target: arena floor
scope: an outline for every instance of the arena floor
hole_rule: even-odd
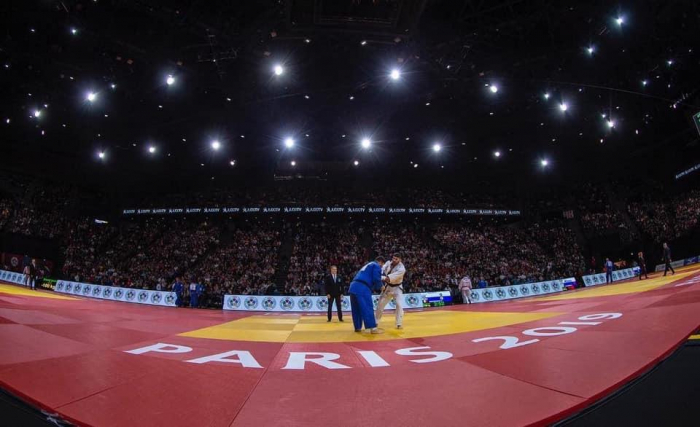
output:
[[[110,426],[136,425],[207,426],[395,425],[410,426],[441,425],[501,426],[548,424],[566,417],[586,407],[630,381],[671,353],[700,326],[700,267],[680,269],[674,277],[655,274],[649,280],[624,282],[546,297],[407,312],[402,332],[393,329],[391,312],[382,321],[386,335],[354,334],[349,312],[344,323],[327,323],[324,316],[237,313],[207,310],[175,309],[69,297],[0,283],[0,385],[21,398],[81,425]]]

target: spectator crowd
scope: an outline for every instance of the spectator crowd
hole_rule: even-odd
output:
[[[346,285],[357,270],[374,254],[400,254],[408,271],[405,280],[406,292],[414,292],[453,289],[464,275],[469,275],[476,286],[502,286],[578,275],[585,270],[582,242],[571,225],[578,220],[585,237],[594,237],[613,232],[619,233],[624,242],[638,240],[637,229],[657,242],[684,236],[697,229],[700,212],[700,190],[665,198],[657,195],[626,200],[627,210],[613,207],[609,194],[598,186],[584,185],[572,192],[569,198],[533,201],[527,205],[544,211],[576,209],[575,219],[537,218],[533,215],[515,222],[501,224],[477,218],[463,222],[417,222],[412,218],[308,220],[302,219],[234,221],[224,218],[161,216],[123,218],[107,223],[81,213],[79,190],[70,186],[48,186],[43,183],[17,183],[17,194],[0,194],[0,232],[59,241],[63,255],[61,275],[70,280],[141,289],[170,289],[177,276],[187,283],[203,284],[205,291],[201,299],[204,306],[220,306],[224,294],[261,294],[314,295],[323,292],[320,284],[330,265],[337,265]],[[203,206],[249,205],[368,206],[459,207],[465,206],[496,207],[510,206],[504,196],[472,195],[465,192],[427,191],[423,189],[362,193],[350,189],[281,187],[230,192],[220,191],[166,196],[151,203],[153,207],[199,204]]]

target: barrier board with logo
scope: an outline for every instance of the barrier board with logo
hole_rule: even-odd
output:
[[[58,280],[53,291],[73,295],[114,301],[174,307],[175,305],[176,296],[174,292],[166,291],[159,291],[125,288],[115,287],[68,281]]]
[[[639,274],[639,267],[630,268],[618,270],[612,272],[612,282],[623,280],[631,279]],[[583,276],[584,286],[589,287],[607,283],[606,282],[606,273],[599,273],[595,274]]]
[[[679,260],[671,262],[671,266],[675,269],[676,268],[682,267],[686,265],[690,265],[698,262],[698,257],[692,257],[683,260]],[[655,270],[657,272],[664,271],[665,269],[665,264],[657,264]]]
[[[471,294],[471,299],[472,303],[478,303],[507,300],[519,298],[528,297],[561,292],[565,290],[564,283],[564,279],[558,279],[549,281],[525,284],[497,287],[477,289],[472,289]]]
[[[24,274],[5,270],[0,270],[0,281],[4,281],[21,285],[26,285],[26,277]]]
[[[247,295],[224,295],[223,310],[246,311],[294,312],[327,312],[328,304],[328,300],[326,296],[269,296]],[[423,308],[423,294],[417,293],[409,293],[404,295],[404,309]],[[349,296],[343,296],[341,303],[343,311],[351,311],[351,305]],[[385,309],[392,310],[396,308],[394,300],[391,300]],[[374,308],[376,308],[379,299],[379,295],[372,295]]]

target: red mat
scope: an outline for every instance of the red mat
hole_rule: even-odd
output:
[[[458,425],[488,426],[543,425],[562,418],[601,398],[655,364],[687,338],[700,324],[700,285],[676,286],[690,277],[648,292],[555,301],[537,299],[447,308],[491,312],[555,312],[564,314],[544,320],[460,334],[388,341],[333,343],[260,343],[180,337],[176,334],[241,319],[249,314],[155,307],[85,299],[61,300],[0,294],[0,385],[41,407],[49,408],[78,424],[100,426],[200,426],[292,426],[325,425],[401,426]],[[307,361],[301,370],[296,362],[299,352],[332,353],[340,356],[323,366]],[[229,353],[227,362],[191,363],[185,362],[235,350],[249,353]],[[126,353],[160,343],[167,352]],[[617,316],[590,316],[603,313],[621,313]],[[309,360],[323,355],[306,355]]]

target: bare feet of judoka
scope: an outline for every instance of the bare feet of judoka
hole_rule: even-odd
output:
[[[383,334],[384,332],[384,330],[380,328],[374,328],[372,329],[371,330],[371,334]]]

